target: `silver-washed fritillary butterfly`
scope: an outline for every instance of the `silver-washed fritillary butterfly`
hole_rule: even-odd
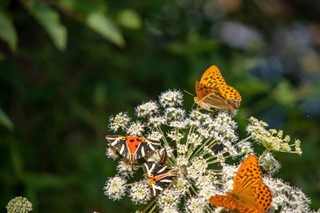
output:
[[[239,108],[241,100],[241,97],[238,91],[234,88],[228,85],[225,81],[220,71],[216,65],[212,65],[205,71],[201,78],[200,82],[196,81],[195,85],[196,95],[194,98],[196,104],[197,104],[202,108],[210,111],[214,108],[225,110],[229,110],[233,111]]]
[[[230,210],[237,210],[241,213],[265,213],[269,208],[271,204],[272,200],[272,195],[270,190],[262,181],[262,173],[259,164],[258,159],[256,155],[251,155],[245,159],[239,168],[237,173],[234,179],[233,190],[225,195],[220,195],[212,196],[209,201],[212,205],[217,206],[223,207]]]

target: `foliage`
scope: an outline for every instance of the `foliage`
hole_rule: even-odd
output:
[[[311,198],[314,209],[320,207],[319,170],[320,106],[319,35],[319,5],[316,0],[275,1],[271,4],[256,0],[242,1],[199,0],[183,1],[156,1],[56,0],[5,0],[0,2],[0,133],[1,169],[0,174],[1,186],[0,199],[5,204],[13,197],[24,196],[33,204],[34,212],[113,212],[127,212],[137,209],[126,200],[111,203],[103,194],[104,181],[112,175],[115,168],[114,162],[105,158],[106,143],[104,139],[108,117],[120,111],[127,111],[145,100],[156,99],[159,92],[172,88],[185,89],[193,93],[194,84],[206,67],[216,63],[227,81],[239,91],[243,99],[237,120],[242,130],[247,124],[246,118],[252,116],[265,121],[273,128],[282,129],[288,134],[301,140],[303,154],[300,159],[284,154],[277,154],[276,158],[283,162],[281,177],[300,187]],[[193,97],[186,96],[185,104],[193,105]]]

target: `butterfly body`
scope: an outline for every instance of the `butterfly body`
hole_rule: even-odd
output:
[[[241,97],[238,91],[234,88],[228,85],[225,81],[220,71],[217,66],[213,65],[206,70],[202,76],[200,82],[197,81],[195,84],[196,96],[194,97],[195,103],[199,105],[202,108],[211,111],[215,108],[217,109],[234,111],[240,107]]]
[[[132,136],[111,135],[107,135],[106,138],[110,143],[111,148],[112,147],[120,153],[124,158],[128,160],[130,164],[134,164],[137,160],[143,157],[151,155],[156,149],[160,147],[160,142],[156,141],[152,141],[145,138],[146,137]]]
[[[270,190],[262,181],[262,174],[261,170],[259,166],[258,159],[254,154],[245,159],[239,168],[237,173],[234,179],[233,190],[225,195],[220,195],[212,196],[209,201],[212,205],[219,206],[232,210],[237,210],[241,213],[265,213],[269,208],[271,204],[272,200],[272,195]]]

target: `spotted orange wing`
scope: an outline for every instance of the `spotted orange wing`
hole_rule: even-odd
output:
[[[224,86],[219,87],[219,92],[220,96],[224,98],[225,100],[226,106],[227,104],[226,108],[234,109],[238,109],[240,106],[241,100],[241,96],[238,91],[231,86],[227,85],[222,85]]]
[[[213,65],[207,69],[202,76],[200,82],[196,82],[195,87],[196,92],[196,96],[194,99],[197,104],[202,108],[210,111],[214,108],[225,110],[229,110],[233,111],[239,108],[241,100],[241,97],[237,90],[232,87],[227,85],[220,71],[217,66]]]
[[[205,85],[198,82],[197,81],[195,85],[196,91],[196,95],[194,98],[195,103],[199,105],[200,107],[209,111],[213,110],[212,109],[212,108],[216,108],[220,109],[219,104],[224,102],[223,98],[217,95],[218,91],[217,89],[209,87]]]
[[[262,173],[259,164],[257,156],[251,155],[245,159],[239,168],[237,173],[234,179],[233,190],[226,195],[222,195],[212,196],[209,201],[212,205],[219,206],[232,210],[237,210],[241,213],[265,213],[269,208],[271,204],[272,200],[272,195],[270,190],[262,181]]]
[[[217,90],[211,87],[208,87],[207,85],[197,82],[196,81],[195,87],[196,93],[196,97],[200,100],[201,100],[207,96],[214,93],[215,92],[217,92]]]
[[[215,107],[219,105],[219,103],[223,102],[222,98],[216,95],[219,93],[218,87],[221,85],[226,85],[226,83],[223,78],[220,71],[217,66],[213,65],[212,65],[204,72],[200,80],[200,82],[196,81],[195,85],[195,89],[196,93],[195,102],[202,108],[210,111],[212,107],[213,108],[219,108],[220,110],[220,107]]]
[[[212,196],[209,200],[209,201],[212,205],[217,206],[223,207],[230,210],[236,210],[238,206],[237,205],[236,201],[232,195],[230,194],[226,194],[228,195],[220,195]]]
[[[200,83],[206,85],[206,86],[214,88],[221,85],[226,85],[226,83],[218,67],[214,65],[212,65],[204,72],[200,80]]]

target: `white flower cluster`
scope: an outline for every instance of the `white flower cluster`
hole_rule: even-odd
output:
[[[110,118],[110,129],[115,132],[120,132],[124,135],[144,136],[151,140],[161,141],[161,148],[145,161],[158,162],[160,158],[160,154],[165,148],[168,158],[166,164],[179,171],[174,181],[155,198],[151,198],[147,179],[143,177],[137,182],[128,184],[129,180],[141,167],[134,165],[127,164],[125,160],[120,160],[117,169],[117,174],[106,182],[104,189],[105,194],[111,199],[116,200],[123,198],[126,193],[134,204],[147,204],[142,207],[143,211],[176,212],[220,212],[224,208],[212,206],[209,202],[210,197],[219,194],[225,194],[233,189],[233,182],[238,166],[227,164],[230,159],[241,158],[250,154],[255,153],[250,139],[263,145],[266,149],[259,159],[261,165],[269,175],[263,179],[272,192],[273,199],[270,209],[295,212],[299,209],[303,212],[307,212],[310,201],[301,191],[271,177],[275,173],[281,168],[280,164],[273,156],[271,151],[295,153],[301,154],[298,139],[295,143],[295,150],[292,151],[288,136],[282,137],[282,131],[266,130],[267,124],[254,118],[250,118],[250,123],[247,129],[249,137],[240,141],[236,132],[237,124],[227,112],[220,112],[212,113],[195,110],[187,112],[182,108],[183,100],[182,92],[175,90],[170,90],[160,95],[159,102],[149,101],[135,108],[137,119],[130,118],[127,113],[122,113]],[[117,154],[107,149],[107,156],[117,160]]]
[[[269,187],[272,191],[272,206],[274,210],[280,210],[280,212],[296,213],[307,212],[311,212],[310,207],[309,209],[310,200],[299,188],[293,187],[279,179],[275,179],[268,177],[264,177],[264,181]]]
[[[27,198],[19,196],[20,197],[16,197],[10,200],[6,207],[8,213],[27,213],[32,211],[32,204]]]
[[[116,177],[111,178],[107,181],[105,186],[104,189],[105,195],[109,196],[110,199],[117,200],[121,199],[125,194],[126,188],[126,180],[123,178],[119,176],[114,176]]]
[[[266,148],[267,151],[285,152],[290,153],[296,153],[300,155],[302,154],[302,152],[300,146],[300,140],[296,140],[295,139],[294,144],[290,144],[290,136],[287,135],[283,137],[283,132],[282,130],[278,131],[274,129],[266,130],[266,127],[268,127],[268,124],[262,121],[260,121],[253,117],[252,116],[249,120],[250,124],[247,127],[247,131],[251,136],[253,140],[262,145]],[[292,150],[293,145],[294,146],[294,150]]]

